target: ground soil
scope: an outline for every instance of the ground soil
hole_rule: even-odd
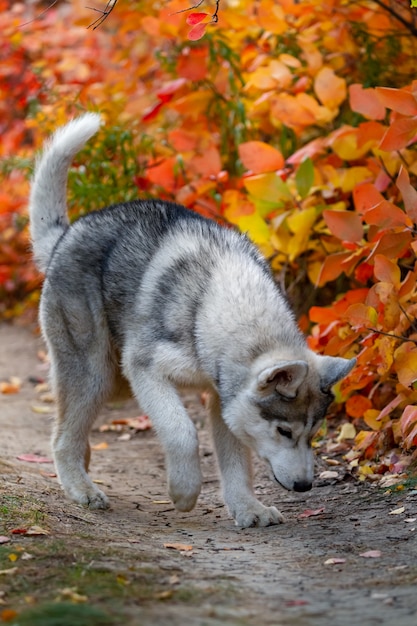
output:
[[[264,503],[277,505],[286,517],[286,524],[267,528],[237,529],[223,505],[214,454],[200,397],[186,396],[185,401],[199,428],[204,479],[203,490],[195,510],[187,514],[176,513],[166,494],[163,454],[153,431],[128,430],[100,432],[99,426],[140,412],[133,402],[105,408],[92,434],[92,444],[108,444],[93,452],[91,473],[110,497],[112,506],[109,511],[90,511],[66,500],[60,489],[51,463],[31,463],[16,459],[21,454],[37,454],[51,459],[49,440],[53,407],[36,389],[35,380],[47,377],[46,365],[38,356],[44,345],[31,328],[0,325],[0,381],[16,375],[24,382],[16,394],[0,394],[0,533],[10,540],[0,546],[0,620],[33,626],[84,624],[200,626],[235,625],[317,626],[378,625],[415,626],[417,622],[417,520],[417,492],[415,485],[404,489],[389,489],[357,482],[342,465],[329,465],[318,455],[317,480],[312,491],[304,494],[287,493],[271,481],[266,467],[256,462],[255,490]],[[45,618],[50,601],[61,607],[61,622]],[[81,616],[96,608],[89,618],[71,620],[71,606],[77,606]],[[34,526],[49,532],[45,535],[15,534]],[[322,474],[325,470],[337,471],[337,475]]]

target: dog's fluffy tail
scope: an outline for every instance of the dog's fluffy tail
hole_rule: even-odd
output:
[[[96,134],[101,122],[100,114],[87,113],[57,130],[45,147],[43,152],[37,161],[31,187],[29,206],[30,224],[32,243],[35,262],[40,270],[45,272],[55,245],[68,226],[67,205],[66,199],[68,170],[75,155],[84,145],[92,135]]]

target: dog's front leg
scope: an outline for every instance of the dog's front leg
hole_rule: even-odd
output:
[[[283,515],[274,507],[266,507],[255,496],[252,484],[252,469],[250,449],[241,444],[225,424],[221,414],[219,397],[213,395],[210,400],[209,408],[212,422],[213,436],[220,468],[225,502],[237,525],[243,528],[258,526],[263,527],[280,523],[284,521]]]
[[[141,370],[128,375],[134,392],[141,407],[149,416],[162,444],[165,454],[169,494],[177,510],[182,511],[190,511],[195,505],[201,489],[202,477],[199,460],[197,431],[182,403],[174,386],[165,378],[159,376],[153,371]]]

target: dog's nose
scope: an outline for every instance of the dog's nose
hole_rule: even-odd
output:
[[[295,481],[293,487],[294,491],[299,492],[304,492],[312,489],[312,483],[308,481],[302,480],[300,481]]]

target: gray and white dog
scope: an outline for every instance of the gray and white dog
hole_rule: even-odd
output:
[[[69,226],[66,205],[66,179],[72,159],[100,126],[100,115],[88,113],[59,128],[37,162],[30,198],[31,233],[35,260],[40,270],[46,273],[40,308],[40,322],[51,356],[51,376],[58,412],[53,438],[53,450],[59,479],[67,495],[78,503],[99,509],[109,507],[107,496],[88,477],[89,431],[102,405],[110,397],[120,371],[153,424],[165,451],[169,494],[178,511],[192,510],[200,492],[202,478],[199,461],[197,432],[180,399],[177,389],[186,386],[209,390],[212,429],[221,474],[225,502],[239,527],[264,526],[283,522],[283,515],[273,506],[263,506],[253,494],[250,449],[268,462],[277,481],[289,490],[306,491],[312,487],[314,461],[310,444],[332,400],[331,387],[351,370],[355,360],[315,355],[307,346],[287,302],[273,280],[268,265],[247,237],[210,221],[181,206],[163,201],[137,201],[112,206],[87,215]]]

